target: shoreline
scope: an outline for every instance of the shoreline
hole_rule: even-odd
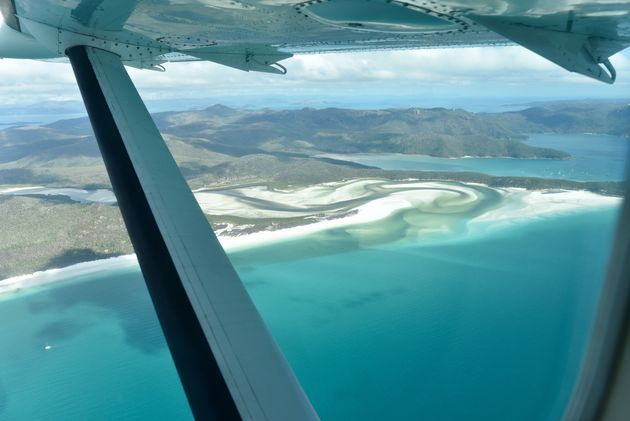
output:
[[[597,194],[586,190],[552,190],[534,191],[521,188],[493,188],[479,183],[465,183],[466,186],[474,186],[493,189],[502,195],[502,203],[495,208],[487,210],[480,215],[469,219],[468,224],[472,226],[494,224],[498,227],[513,222],[598,209],[622,204],[622,198]],[[385,219],[395,213],[419,206],[419,199],[411,197],[413,191],[409,190],[406,195],[397,192],[385,197],[372,200],[353,209],[354,213],[347,216],[325,218],[316,222],[274,230],[263,230],[241,235],[218,235],[220,242],[227,251],[234,251],[289,240],[332,229],[371,223]],[[406,180],[407,186],[420,185],[427,187],[438,187],[451,186],[442,182],[428,182],[413,180]],[[432,192],[428,194],[424,193],[422,199],[426,205],[428,199],[435,201],[441,197]],[[461,199],[461,203],[465,204],[481,199],[477,197]],[[385,189],[404,186],[399,182],[393,182]]]
[[[320,218],[304,218],[306,224],[273,230],[266,230],[236,235],[225,235],[230,231],[219,233],[218,238],[227,253],[295,239],[324,231],[373,223],[384,220],[396,213],[407,210],[428,207],[434,211],[435,203],[442,201],[448,203],[443,207],[437,207],[438,214],[447,214],[454,209],[465,215],[466,207],[483,200],[483,194],[474,187],[494,190],[501,195],[500,203],[467,220],[468,234],[473,235],[488,228],[499,229],[526,220],[594,210],[615,206],[621,203],[621,198],[600,195],[584,190],[561,190],[533,191],[520,188],[493,188],[483,185],[457,185],[438,182],[407,181],[399,181],[379,186],[393,190],[391,194],[375,198],[351,209],[348,215],[342,216],[328,215]],[[0,298],[25,290],[54,283],[67,278],[74,278],[103,270],[122,269],[137,266],[136,254],[132,254],[74,264],[69,266],[10,277],[0,281]],[[351,180],[344,185],[352,188],[354,183],[365,185],[366,180]],[[334,190],[340,185],[327,182],[326,187]],[[346,200],[358,191],[350,188]],[[279,194],[293,195],[293,191],[283,191]],[[400,186],[409,190],[396,191]],[[339,199],[339,192],[335,191],[335,199]],[[381,180],[370,180],[381,184]],[[309,219],[317,221],[308,223]]]
[[[135,254],[131,254],[78,263],[60,268],[47,269],[28,274],[14,276],[0,281],[0,299],[4,298],[4,296],[20,292],[26,289],[30,289],[47,285],[58,282],[65,278],[74,278],[99,272],[100,271],[108,271],[114,269],[119,269],[130,268],[137,265],[137,259]]]

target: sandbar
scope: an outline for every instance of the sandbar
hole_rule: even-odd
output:
[[[213,214],[236,215],[252,219],[291,216],[300,215],[302,224],[290,228],[252,232],[240,235],[232,229],[221,230],[218,236],[221,243],[228,252],[297,238],[332,229],[353,227],[358,228],[379,223],[400,212],[410,212],[406,220],[410,225],[412,235],[433,237],[448,233],[451,228],[448,221],[461,221],[464,217],[470,234],[489,227],[498,228],[521,220],[600,208],[619,206],[623,200],[618,197],[603,196],[587,191],[566,191],[562,190],[532,191],[516,188],[491,188],[477,184],[430,182],[412,180],[396,181],[359,179],[292,189],[272,189],[265,186],[244,187],[235,191],[224,190],[196,191],[195,194],[205,212]],[[10,278],[0,281],[0,295],[8,296],[18,291],[100,271],[137,267],[137,260],[134,254],[89,262],[80,263],[61,269],[52,269]]]

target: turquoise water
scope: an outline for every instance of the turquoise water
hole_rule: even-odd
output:
[[[342,229],[230,255],[252,296],[319,413],[324,420],[555,420],[561,415],[577,373],[613,233],[617,208],[517,221],[509,227],[439,245],[409,241],[364,248]],[[0,419],[17,420],[185,419],[191,417],[138,269],[99,272],[27,294],[22,293],[0,302],[0,387]]]
[[[630,140],[622,137],[596,134],[534,134],[525,143],[534,146],[547,147],[568,152],[572,157],[567,160],[491,158],[440,158],[418,155],[384,154],[362,154],[338,155],[337,158],[386,169],[437,171],[461,172],[465,171],[480,172],[500,176],[523,176],[565,179],[581,181],[621,181],[625,179],[626,158],[630,150]]]

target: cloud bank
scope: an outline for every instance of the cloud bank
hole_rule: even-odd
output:
[[[618,82],[611,86],[566,71],[521,47],[500,47],[461,48],[359,53],[345,53],[297,56],[283,62],[289,71],[285,76],[243,72],[207,62],[169,63],[165,73],[133,69],[129,69],[130,74],[145,99],[166,101],[174,99],[215,98],[245,98],[258,96],[302,98],[311,97],[344,97],[377,96],[436,97],[477,96],[516,97],[621,97],[630,93],[630,52],[619,53],[611,59],[618,71]],[[3,104],[26,104],[47,101],[79,100],[80,96],[69,63],[0,59],[0,93]]]

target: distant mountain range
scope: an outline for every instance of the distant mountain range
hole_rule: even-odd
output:
[[[216,105],[197,111],[155,113],[154,118],[187,178],[195,185],[205,185],[233,181],[277,180],[296,170],[292,177],[304,181],[324,181],[354,174],[367,169],[356,164],[316,158],[321,153],[389,153],[420,154],[441,157],[457,157],[468,156],[563,159],[570,157],[566,152],[530,146],[525,141],[528,133],[603,133],[630,137],[630,106],[622,102],[582,102],[540,103],[520,111],[496,113],[473,113],[458,109],[422,108],[373,110],[328,109],[268,110],[247,111]],[[108,181],[88,119],[80,118],[43,125],[28,125],[8,128],[0,131],[0,184],[35,183],[67,185],[107,185]]]
[[[494,113],[476,113],[442,108],[420,109],[354,110],[330,108],[326,109],[270,110],[251,112],[240,111],[217,105],[201,111],[157,114],[156,118],[162,131],[182,138],[197,137],[206,141],[205,147],[219,152],[246,153],[265,151],[285,151],[308,154],[319,153],[377,153],[390,152],[408,154],[420,154],[441,157],[482,156],[525,158],[561,158],[569,156],[564,152],[532,147],[522,143],[528,133],[552,132],[557,133],[601,133],[630,136],[630,106],[618,103],[590,105],[583,103],[553,103],[548,106],[537,106],[514,112]]]

